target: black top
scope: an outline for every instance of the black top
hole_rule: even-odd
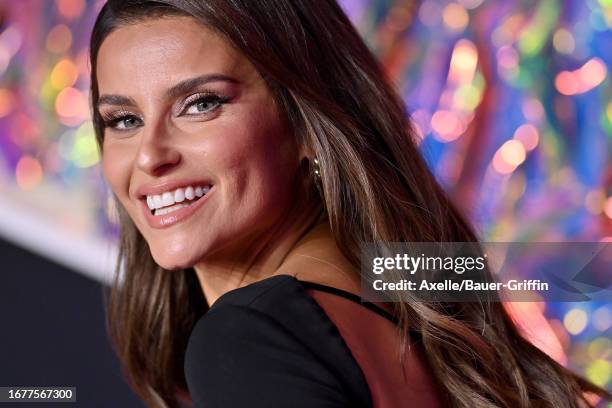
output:
[[[305,408],[372,407],[371,395],[362,371],[336,327],[317,303],[306,291],[308,287],[333,293],[357,302],[394,321],[393,317],[373,304],[361,303],[358,296],[338,289],[314,283],[301,281],[290,275],[277,275],[225,293],[213,305],[197,322],[190,336],[185,357],[185,377],[195,408],[273,408],[280,407]]]

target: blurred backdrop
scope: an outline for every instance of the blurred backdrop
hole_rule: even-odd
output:
[[[343,0],[339,1],[379,59],[405,101],[418,131],[421,150],[436,176],[478,228],[483,241],[612,241],[612,89],[609,71],[612,61],[612,0],[423,0]],[[95,284],[107,284],[113,272],[117,226],[108,188],[103,181],[89,112],[88,89],[89,82],[88,39],[96,15],[103,2],[87,0],[0,0],[0,238],[10,243]],[[559,361],[606,388],[612,387],[612,304],[599,302],[563,303],[516,303],[508,306],[529,337]],[[20,263],[6,264],[8,248],[0,253],[3,281],[12,273],[30,280]],[[50,280],[46,290],[71,296],[72,287]],[[2,309],[12,307],[2,295]]]

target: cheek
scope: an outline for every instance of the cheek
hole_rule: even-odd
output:
[[[271,114],[249,116],[249,120],[234,120],[224,129],[224,133],[234,135],[234,137],[221,138],[210,152],[210,156],[217,158],[218,171],[224,181],[227,197],[234,208],[239,207],[244,217],[255,216],[249,213],[262,212],[285,207],[295,181],[295,176],[299,163],[299,157],[297,144],[293,136],[283,127],[277,117]]]
[[[298,156],[296,143],[292,136],[279,125],[277,121],[270,119],[266,121],[243,121],[243,127],[231,130],[241,137],[227,138],[227,144],[217,153],[223,162],[222,166],[229,170],[227,174],[233,174],[233,182],[244,188],[248,188],[249,184],[262,192],[269,191],[287,184],[287,180],[293,173],[298,163]]]
[[[127,189],[129,177],[129,168],[130,166],[129,155],[125,152],[113,146],[105,146],[102,156],[102,169],[104,176],[114,193],[121,199],[127,194]]]

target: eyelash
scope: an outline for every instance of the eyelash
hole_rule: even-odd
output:
[[[205,91],[194,94],[187,98],[183,104],[180,110],[179,116],[191,116],[204,115],[210,113],[218,108],[229,100],[228,97],[220,95],[213,91],[205,90]],[[127,119],[135,118],[140,121],[143,121],[140,117],[124,110],[120,110],[109,113],[102,113],[101,116],[103,120],[104,128],[110,128],[115,131],[126,131],[132,129],[133,127],[122,129],[117,128],[118,124]],[[203,102],[208,103],[212,102],[216,103],[214,107],[203,112],[192,114],[185,114],[185,111],[190,107]]]

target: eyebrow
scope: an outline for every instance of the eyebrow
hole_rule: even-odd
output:
[[[210,82],[221,81],[235,83],[239,82],[235,79],[224,74],[214,73],[212,74],[206,74],[183,80],[165,91],[165,96],[166,100],[173,99],[189,91],[194,88]],[[117,105],[135,107],[136,103],[133,98],[121,95],[113,94],[104,94],[99,97],[96,106],[105,105]]]

